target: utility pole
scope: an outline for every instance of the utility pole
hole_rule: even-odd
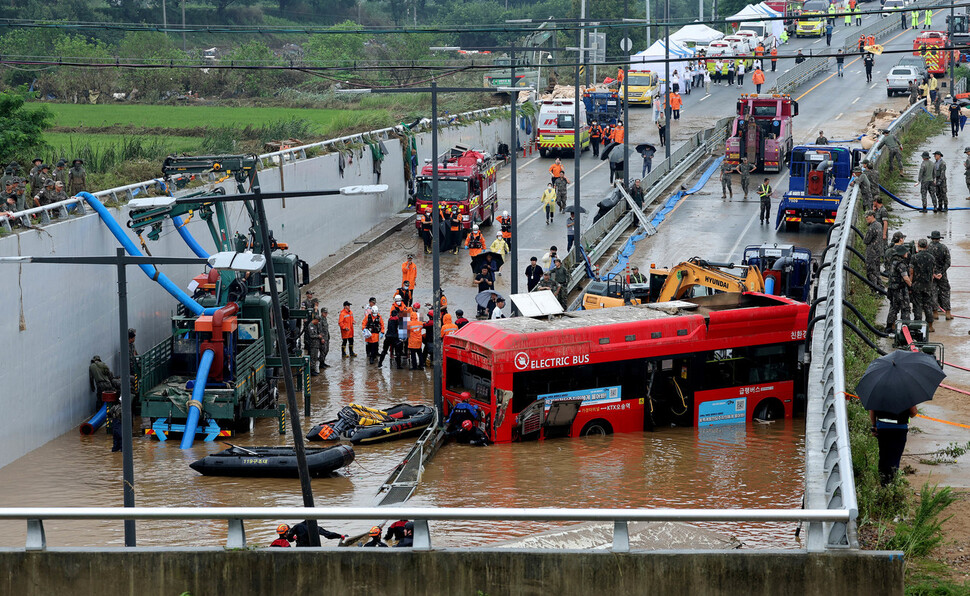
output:
[[[954,35],[956,28],[954,6],[954,1],[950,0],[950,12],[948,32],[948,49],[947,53],[949,60],[949,74],[950,82],[949,93],[953,102],[956,103],[956,95],[954,85],[954,61],[953,57]]]
[[[580,28],[579,29],[580,34],[579,39],[579,49],[581,47],[583,68],[585,75],[585,84],[588,89],[590,84],[589,71],[589,67],[586,53],[582,49],[586,47],[587,39],[586,29],[584,28],[586,16],[586,0],[581,0]],[[578,92],[578,84],[576,99],[580,99]]]
[[[578,265],[582,263],[581,242],[581,227],[580,223],[581,215],[580,186],[580,159],[582,154],[580,128],[580,106],[582,99],[579,91],[580,69],[580,63],[585,60],[585,49],[581,44],[578,49],[575,70],[574,130],[574,222],[573,233],[575,254],[574,263]],[[586,35],[580,35],[581,41]]]
[[[510,146],[510,162],[511,166],[510,181],[510,213],[512,221],[510,243],[510,261],[512,273],[511,280],[511,294],[518,294],[518,267],[517,254],[518,250],[517,235],[517,227],[518,223],[517,214],[517,155],[518,145],[517,141],[518,129],[516,118],[517,87],[515,61],[515,50],[511,49],[509,53],[511,66],[509,87],[513,89],[510,94],[511,135]]]
[[[630,166],[629,135],[630,129],[628,118],[629,114],[628,110],[630,58],[630,53],[632,50],[632,44],[623,49],[625,57],[623,84],[623,107],[622,114],[624,130],[623,142],[624,160],[623,184],[625,189],[629,190],[630,186],[629,179]],[[629,21],[629,8],[628,4],[629,0],[624,0],[624,20]],[[623,35],[624,41],[629,40],[629,28],[625,26]]]
[[[650,12],[650,8],[651,0],[645,0],[646,14],[646,44],[648,49],[652,45],[651,40]]]
[[[704,3],[703,5],[704,0],[698,0],[699,10],[699,20],[703,22],[704,16]]]
[[[664,113],[666,122],[665,131],[665,156],[669,159],[671,154],[670,141],[671,136],[670,133],[672,125],[671,118],[670,99],[670,95],[672,87],[670,79],[669,21],[669,0],[665,0],[664,21],[664,34],[665,64],[664,107]]]
[[[161,3],[162,12],[163,20],[163,28],[167,28],[166,2],[166,0],[162,0]]]
[[[186,24],[185,11],[185,0],[181,0],[181,7],[182,27],[183,31],[182,35],[183,47],[183,52],[186,51],[186,39],[185,28]]]

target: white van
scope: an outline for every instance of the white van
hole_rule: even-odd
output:
[[[560,99],[543,99],[540,104],[537,129],[540,156],[545,157],[552,152],[567,152],[571,154],[575,147],[575,100],[570,97]],[[586,150],[590,144],[590,134],[585,107],[581,105],[579,110],[580,142],[581,150]]]
[[[758,42],[764,42],[766,37],[769,35],[767,27],[764,22],[744,22],[739,25],[739,30],[734,34],[737,35],[748,32],[756,38],[755,48]]]
[[[748,46],[752,50],[757,47],[761,40],[761,39],[755,32],[748,29],[741,29],[732,35],[731,37],[747,40]]]

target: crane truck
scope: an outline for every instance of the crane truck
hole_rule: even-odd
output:
[[[776,217],[776,229],[784,224],[786,231],[796,231],[802,223],[831,225],[834,221],[842,198],[852,177],[852,168],[860,162],[865,153],[862,149],[837,146],[808,145],[795,147],[791,153],[789,188],[780,201]]]
[[[743,157],[747,157],[749,164],[755,165],[757,171],[768,172],[780,172],[787,161],[793,146],[792,120],[798,113],[798,103],[786,94],[742,94],[737,101],[736,110],[737,115],[732,123],[730,135],[726,142],[725,160],[729,163],[738,165]]]
[[[438,157],[438,204],[441,211],[456,211],[461,215],[462,233],[468,233],[474,224],[492,225],[498,201],[496,172],[497,163],[494,157],[485,151],[473,149],[462,145],[457,145]],[[432,216],[433,163],[426,163],[417,178],[417,190],[415,200],[417,215],[416,227],[420,233],[421,220]]]

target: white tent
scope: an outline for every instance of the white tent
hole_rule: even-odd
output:
[[[659,74],[660,78],[664,79],[665,67],[663,62],[654,62],[644,63],[645,61],[658,58],[662,60],[665,56],[665,39],[660,39],[647,49],[632,56],[630,70],[650,70]],[[670,72],[678,71],[683,72],[687,66],[687,61],[695,56],[693,50],[671,39],[669,52],[671,60],[670,67]]]
[[[756,5],[747,5],[740,11],[734,15],[725,19],[728,21],[740,21],[744,20],[749,21],[771,17],[778,17],[783,15],[768,6],[763,2]],[[773,21],[762,21],[766,26],[766,30],[776,38],[779,38],[784,28],[784,24],[782,20],[775,20]],[[733,26],[737,29],[737,24]]]
[[[670,38],[672,42],[676,42],[680,44],[695,43],[706,44],[712,41],[723,38],[724,34],[706,25],[700,24],[694,24],[685,26],[679,30],[671,34]]]

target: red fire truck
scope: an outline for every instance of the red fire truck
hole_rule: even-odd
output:
[[[944,76],[949,66],[951,57],[958,60],[959,52],[944,50],[950,43],[946,32],[940,31],[927,31],[920,32],[913,44],[913,55],[922,57],[930,74],[939,77]]]
[[[462,146],[455,146],[440,157],[438,168],[438,204],[442,213],[457,210],[461,214],[463,231],[469,231],[473,224],[491,225],[497,206],[497,191],[496,162],[493,156],[481,150],[475,150]],[[420,230],[421,216],[430,217],[432,212],[432,164],[426,162],[416,180],[416,192],[415,201],[418,220],[416,227]]]
[[[449,413],[477,412],[476,419],[493,441],[500,442],[642,431],[671,424],[705,426],[725,424],[744,424],[753,419],[791,418],[796,401],[803,405],[805,393],[803,359],[809,306],[784,297],[752,293],[723,293],[681,301],[573,312],[547,319],[519,317],[496,321],[473,322],[444,339],[444,400]]]

